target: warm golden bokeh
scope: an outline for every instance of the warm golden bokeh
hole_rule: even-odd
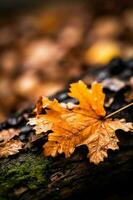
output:
[[[133,19],[133,11],[127,2],[125,9],[120,8],[119,15],[116,11],[119,6],[116,7],[114,1],[110,4],[107,2],[103,1],[104,7],[102,8],[94,2],[87,1],[83,2],[79,1],[72,3],[62,1],[62,2],[51,4],[45,3],[27,12],[25,10],[19,13],[18,9],[16,13],[8,13],[1,17],[0,22],[0,88],[0,121],[3,121],[11,113],[17,111],[21,107],[22,109],[36,102],[39,95],[50,96],[63,89],[68,82],[76,78],[90,68],[103,66],[113,58],[118,57],[128,58],[129,59],[133,57],[133,48],[132,44],[133,38],[133,27],[132,23]]]

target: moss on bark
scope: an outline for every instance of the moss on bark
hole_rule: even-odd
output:
[[[22,154],[20,160],[17,155],[15,158],[11,158],[9,163],[9,158],[2,160],[1,159],[1,163],[0,188],[0,199],[6,199],[3,197],[7,197],[8,196],[7,193],[9,194],[9,197],[13,198],[13,195],[15,199],[15,193],[14,188],[19,188],[19,186],[27,188],[32,190],[36,189],[42,185],[43,185],[44,188],[46,183],[47,185],[46,174],[46,169],[48,166],[49,161],[45,158],[44,158],[43,154],[40,154],[31,152],[27,152],[27,154],[24,153]]]

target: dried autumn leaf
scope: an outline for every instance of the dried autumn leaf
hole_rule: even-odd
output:
[[[26,187],[20,186],[22,187],[20,187],[15,190],[15,194],[16,196],[20,196],[22,194],[29,189]]]
[[[21,150],[22,148],[24,144],[25,143],[20,142],[22,141],[11,139],[13,140],[11,140],[4,145],[5,146],[0,146],[0,157],[8,157],[9,155],[13,155],[19,152],[20,148]]]
[[[71,84],[70,91],[68,95],[78,100],[79,104],[72,107],[72,109],[69,109],[61,104],[59,104],[57,100],[50,101],[50,100],[46,98],[42,98],[42,108],[45,108],[47,114],[38,114],[36,118],[30,119],[30,124],[34,125],[37,132],[37,134],[49,130],[54,131],[48,135],[48,142],[44,144],[44,154],[47,156],[55,156],[58,154],[64,153],[67,158],[74,152],[75,148],[82,145],[86,145],[89,150],[88,156],[91,162],[98,164],[101,160],[102,162],[106,156],[107,158],[107,150],[110,149],[114,150],[119,148],[117,144],[119,140],[118,139],[114,130],[121,129],[125,131],[129,131],[133,129],[132,123],[127,123],[123,120],[116,119],[116,120],[109,119],[105,119],[106,113],[104,107],[104,103],[105,95],[102,90],[102,85],[98,83],[93,83],[91,89],[88,89],[86,85],[82,81],[78,81],[80,82]]]
[[[129,85],[131,89],[131,90],[125,93],[125,100],[128,102],[132,102],[133,100],[133,76],[132,76],[129,81]]]
[[[133,90],[131,91],[130,91],[126,93],[125,94],[125,99],[128,103],[129,102],[133,101]]]
[[[36,125],[34,128],[36,132],[37,135],[42,133],[45,132],[45,133],[52,128],[52,123],[47,120],[44,118],[40,116],[38,117],[40,118],[30,118],[28,124],[32,125]]]
[[[0,131],[0,146],[2,143],[2,145],[9,141],[10,140],[15,136],[18,136],[20,134],[20,130],[11,128],[7,130],[4,130]]]
[[[43,133],[48,132],[46,131],[51,130],[52,126],[52,121],[48,120],[44,117],[44,113],[43,115],[39,114],[41,109],[41,104],[42,106],[42,108],[51,108],[52,111],[51,116],[53,119],[57,117],[57,112],[64,112],[62,111],[66,109],[63,109],[64,105],[61,106],[58,102],[57,100],[51,101],[47,98],[42,99],[42,104],[41,101],[40,103],[41,99],[40,97],[38,103],[37,101],[36,109],[37,117],[35,118],[30,118],[28,124],[33,125],[37,125],[34,128],[36,132],[36,134],[42,134],[40,133],[45,132]],[[49,118],[50,116],[50,110],[49,112]]]

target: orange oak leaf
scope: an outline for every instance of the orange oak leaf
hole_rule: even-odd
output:
[[[132,123],[126,123],[125,120],[121,120],[117,119],[113,120],[110,118],[105,120],[106,112],[104,108],[104,103],[105,95],[102,90],[102,84],[94,82],[89,90],[86,85],[81,81],[71,84],[70,89],[69,96],[78,100],[79,103],[74,105],[70,108],[66,103],[66,107],[55,99],[52,101],[47,98],[42,98],[42,103],[38,102],[46,112],[45,114],[38,114],[41,106],[36,107],[39,111],[37,109],[37,117],[29,120],[29,124],[35,125],[36,134],[45,133],[49,130],[53,131],[48,135],[48,141],[44,145],[44,154],[47,156],[55,156],[58,154],[64,153],[67,158],[74,152],[75,148],[82,145],[86,145],[89,151],[88,156],[91,162],[97,164],[102,161],[107,157],[107,150],[110,149],[114,150],[119,148],[117,143],[119,141],[115,133],[116,129],[121,129],[125,131],[133,130],[133,126]]]
[[[22,148],[24,144],[25,143],[20,142],[22,141],[11,139],[13,140],[11,140],[4,145],[5,146],[0,146],[0,157],[8,157],[9,155],[13,155],[19,152],[20,148],[21,150]]]

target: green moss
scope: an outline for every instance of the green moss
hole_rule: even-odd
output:
[[[36,189],[42,185],[45,186],[47,182],[46,179],[46,171],[48,164],[48,160],[42,155],[38,154],[28,153],[29,154],[25,154],[21,155],[21,161],[20,158],[16,159],[12,159],[10,162],[10,165],[6,165],[5,168],[3,163],[3,166],[0,170],[1,170],[0,175],[0,199],[6,195],[7,197],[7,193],[12,194],[14,194],[14,187],[17,188],[19,188],[19,186],[23,186],[32,189],[30,190]]]

